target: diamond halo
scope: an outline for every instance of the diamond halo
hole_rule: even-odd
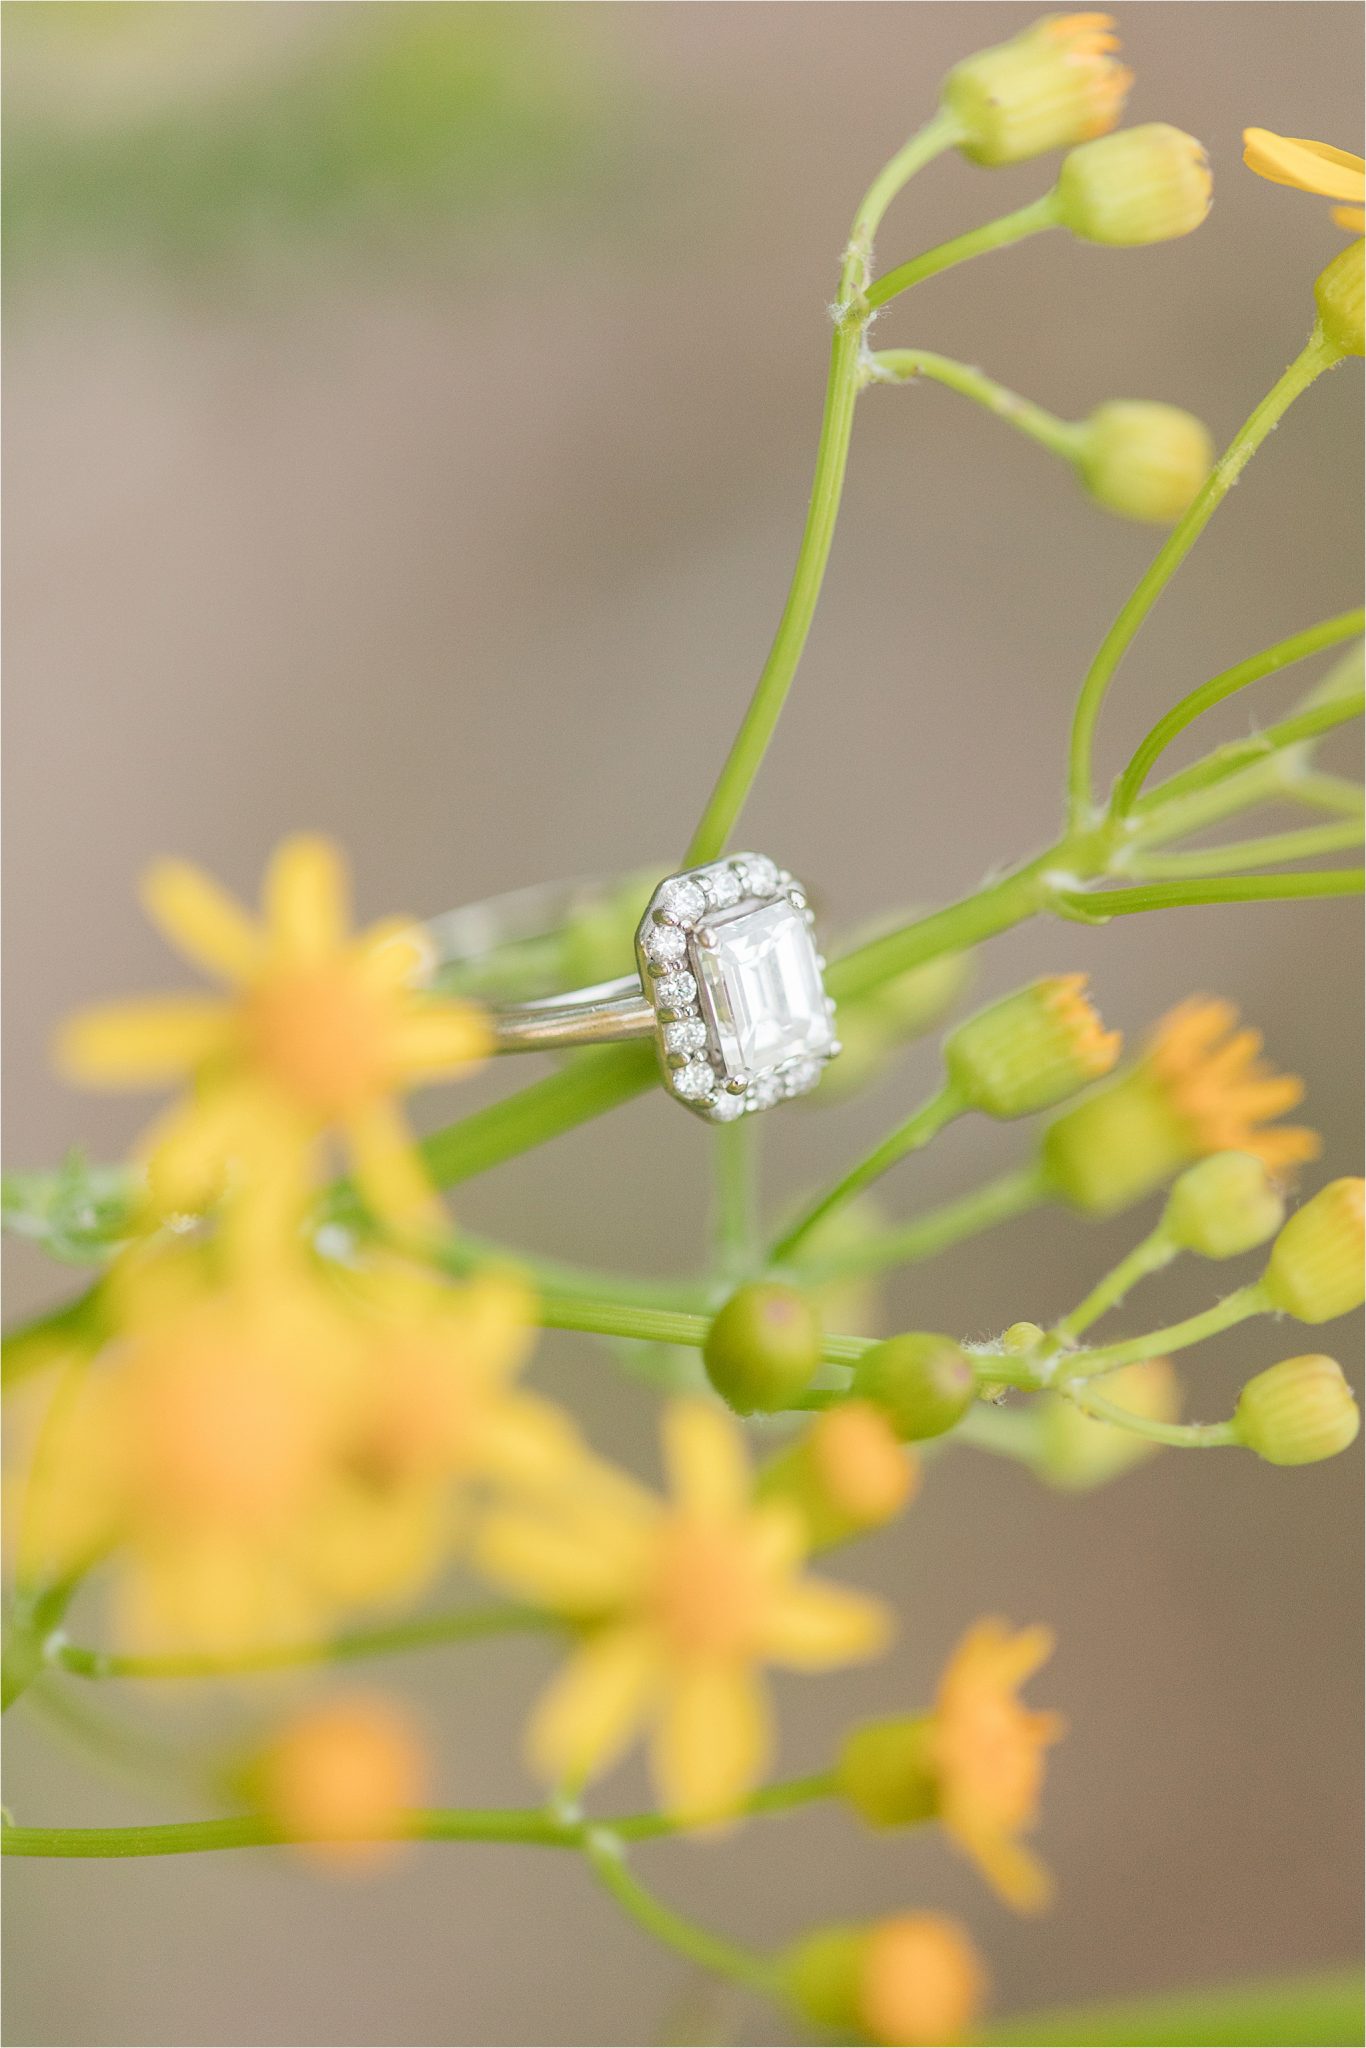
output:
[[[656,1013],[656,1045],[666,1086],[685,1107],[713,1122],[726,1122],[813,1090],[828,1063],[840,1050],[812,929],[814,918],[800,884],[768,858],[751,852],[672,875],[658,885],[637,931],[636,946],[642,985]]]

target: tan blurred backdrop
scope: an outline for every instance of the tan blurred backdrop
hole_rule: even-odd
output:
[[[543,877],[668,862],[682,850],[763,656],[795,549],[818,423],[833,269],[856,197],[960,54],[1019,29],[1036,10],[998,4],[687,5],[6,7],[13,229],[7,335],[8,1161],[38,1166],[77,1142],[114,1157],[147,1105],[73,1098],[49,1077],[52,1021],[85,998],[179,981],[133,901],[148,856],[179,851],[250,892],[273,839],[300,824],[335,832],[353,852],[362,912],[432,911]],[[846,1566],[899,1598],[903,1646],[875,1672],[784,1685],[784,1768],[815,1767],[851,1713],[921,1699],[958,1631],[982,1611],[1055,1624],[1061,1649],[1034,1691],[1068,1715],[1041,1842],[1061,1881],[1053,1916],[1017,1924],[936,1839],[869,1839],[832,1814],[650,1854],[641,1865],[684,1910],[760,1944],[821,1920],[930,1901],[965,1915],[991,1959],[1001,2010],[1339,1961],[1359,1945],[1358,1458],[1297,1473],[1172,1453],[1090,1499],[1047,1496],[1020,1471],[965,1451],[937,1465],[908,1523]],[[1081,669],[1156,540],[1093,509],[1045,455],[939,389],[866,399],[824,603],[743,834],[819,880],[836,923],[952,896],[1052,831],[1069,706]],[[514,1849],[428,1848],[374,1886],[322,1886],[271,1856],[21,1866],[8,1879],[8,2038],[15,2043],[479,2043],[782,2039],[782,2022],[714,1993],[618,1918],[573,1859]],[[1244,122],[1356,146],[1361,74],[1355,6],[1140,3],[1122,10],[1136,118],[1173,120],[1210,146],[1217,202],[1198,236],[1126,255],[1049,237],[930,285],[884,331],[964,356],[1071,416],[1110,396],[1162,397],[1199,411],[1224,439],[1305,336],[1313,275],[1339,243],[1321,203],[1254,181],[1238,164]],[[1223,511],[1123,670],[1103,732],[1108,766],[1176,694],[1248,651],[1351,601],[1358,566],[1356,365],[1308,396]],[[1205,911],[1011,934],[981,962],[986,991],[1039,969],[1090,968],[1107,1018],[1131,1032],[1193,987],[1233,995],[1309,1085],[1328,1173],[1356,1170],[1359,955],[1350,907]],[[656,1095],[462,1191],[460,1217],[547,1253],[681,1271],[701,1244],[706,1139]],[[882,1318],[976,1336],[1061,1311],[1135,1234],[1043,1216],[902,1279]],[[512,1644],[418,1658],[385,1673],[426,1715],[450,1803],[526,1799],[514,1729],[545,1652]],[[290,111],[415,15],[447,44],[444,70],[407,55],[437,169],[392,162],[374,141],[391,98],[315,165]],[[8,1801],[23,1820],[82,1822],[189,1810],[104,1781],[20,1708],[10,1740]],[[766,1177],[776,1198],[835,1169],[916,1098],[933,1066],[926,1048],[856,1106],[771,1118]],[[952,160],[933,168],[896,207],[881,242],[888,263],[1041,190],[1042,167],[988,174]],[[538,1377],[580,1406],[601,1445],[649,1469],[653,1404],[584,1338],[546,1341]],[[960,1191],[1023,1153],[1025,1130],[956,1131],[886,1189],[894,1214]],[[1198,1355],[1194,1412],[1217,1413],[1286,1339],[1257,1325]],[[23,1256],[10,1277],[11,1318],[54,1300],[74,1277]],[[529,1063],[427,1101],[438,1121],[538,1071]],[[1208,1269],[1158,1284],[1159,1321],[1209,1298]],[[202,1723],[199,1702],[158,1694],[136,1704],[170,1735]],[[1299,676],[1230,711],[1221,735],[1286,702]]]

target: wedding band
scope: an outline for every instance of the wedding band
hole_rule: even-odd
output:
[[[671,874],[655,887],[635,933],[637,972],[592,986],[536,999],[489,1004],[497,1052],[557,1050],[653,1037],[665,1086],[676,1101],[712,1122],[728,1122],[814,1089],[827,1063],[840,1052],[806,893],[792,875],[764,856],[748,853]],[[432,949],[432,972],[491,957],[501,948],[549,936],[593,898],[584,884],[522,891],[434,919],[425,929]]]

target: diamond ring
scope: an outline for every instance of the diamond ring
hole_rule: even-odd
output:
[[[665,1087],[685,1107],[713,1122],[727,1122],[814,1089],[828,1061],[840,1052],[806,893],[792,875],[765,856],[748,852],[669,875],[654,889],[635,933],[637,973],[545,998],[489,1005],[496,1051],[565,1050],[592,1044],[654,1038]],[[426,926],[432,949],[432,975],[563,927],[573,892],[529,890],[450,914]]]

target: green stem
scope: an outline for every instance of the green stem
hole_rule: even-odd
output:
[[[965,1196],[877,1234],[828,1258],[820,1256],[799,1265],[799,1277],[815,1286],[924,1261],[981,1232],[1015,1218],[1049,1199],[1047,1181],[1041,1165],[1033,1163],[1002,1175]]]
[[[824,1194],[776,1242],[769,1255],[770,1266],[789,1264],[814,1231],[836,1210],[848,1203],[907,1154],[923,1148],[953,1119],[964,1112],[967,1106],[951,1083],[945,1085]]]
[[[1362,715],[1366,699],[1359,690],[1351,696],[1313,705],[1244,740],[1220,747],[1157,786],[1137,801],[1132,816],[1142,819],[1179,797],[1213,787],[1268,755],[1321,735]]]
[[[1234,1444],[1238,1441],[1231,1421],[1208,1424],[1180,1424],[1160,1422],[1141,1415],[1090,1390],[1064,1390],[1067,1395],[1080,1410],[1090,1416],[1157,1443],[1180,1447],[1206,1447]]]
[[[1145,1361],[1195,1344],[1269,1310],[1261,1280],[1241,1288],[1211,1308],[1171,1326],[1131,1340],[1061,1358],[1050,1366],[1040,1383],[1067,1386],[1133,1362]]]
[[[1219,674],[1179,701],[1150,729],[1116,783],[1110,806],[1111,815],[1120,819],[1130,812],[1149,773],[1162,753],[1196,718],[1246,687],[1327,647],[1360,633],[1366,614],[1359,608],[1317,624],[1264,649]]]
[[[666,1311],[623,1305],[607,1298],[593,1302],[580,1297],[561,1299],[548,1295],[539,1302],[539,1319],[543,1326],[653,1343],[701,1349],[711,1325],[711,1317],[683,1311]],[[833,1334],[825,1338],[822,1356],[827,1363],[854,1364],[868,1349],[872,1340]]]
[[[969,231],[885,273],[867,290],[867,307],[873,312],[928,278],[975,257],[1015,244],[1037,233],[1061,225],[1054,192],[1050,192],[1015,211]]]
[[[728,1286],[741,1277],[755,1262],[759,1244],[758,1164],[756,1119],[752,1116],[717,1128],[713,1135],[713,1265],[721,1281]]]
[[[1178,1249],[1160,1225],[1101,1279],[1075,1310],[1059,1321],[1051,1334],[1063,1345],[1069,1345],[1123,1300],[1134,1285],[1165,1267],[1176,1257]]]
[[[870,941],[833,962],[826,977],[828,990],[837,1001],[860,995],[883,982],[944,953],[962,950],[1037,915],[1051,899],[1050,871],[1060,867],[1072,873],[1077,865],[1073,847],[1062,841],[1012,873],[969,894],[956,903]]]
[[[247,1674],[326,1663],[339,1663],[483,1639],[515,1632],[552,1630],[563,1626],[557,1617],[532,1609],[508,1604],[427,1616],[387,1626],[354,1630],[309,1643],[274,1645],[223,1656],[206,1654],[124,1655],[75,1645],[50,1635],[45,1646],[45,1663],[83,1678],[151,1680],[204,1678]]]
[[[873,237],[889,202],[916,171],[954,144],[957,130],[947,115],[935,116],[880,173],[859,207],[841,272],[838,307],[811,496],[792,580],[772,646],[743,720],[685,856],[687,867],[710,860],[724,851],[767,750],[807,640],[830,553],[851,440],[867,306],[864,297]]]
[[[1304,772],[1295,777],[1291,791],[1298,800],[1308,806],[1332,812],[1346,814],[1359,820],[1366,809],[1366,794],[1361,785],[1347,778],[1326,773]]]
[[[646,1931],[700,1967],[767,1996],[776,1996],[779,1979],[775,1964],[700,1927],[675,1912],[644,1887],[627,1866],[618,1837],[602,1828],[593,1828],[585,1835],[582,1846],[586,1858],[605,1891]]]
[[[1082,683],[1071,733],[1068,776],[1069,813],[1074,826],[1085,822],[1092,814],[1093,754],[1096,727],[1108,687],[1123,657],[1162,592],[1254,454],[1292,404],[1339,357],[1317,324],[1306,346],[1235,434],[1192,504],[1170,534],[1107,633]]]
[[[1063,891],[1055,898],[1059,909],[1082,922],[1105,923],[1113,916],[1183,907],[1223,903],[1307,899],[1362,894],[1363,874],[1362,869],[1304,871],[1285,874],[1247,874],[1155,882],[1095,893]]]
[[[1170,855],[1153,855],[1130,863],[1126,871],[1142,879],[1184,878],[1234,872],[1259,864],[1304,860],[1362,844],[1363,820],[1357,817],[1331,823]]]
[[[866,383],[903,384],[924,376],[963,395],[1064,460],[1074,461],[1085,433],[1085,427],[1059,418],[1035,403],[1006,388],[977,368],[923,349],[899,348],[876,352],[865,357],[864,376]]]

